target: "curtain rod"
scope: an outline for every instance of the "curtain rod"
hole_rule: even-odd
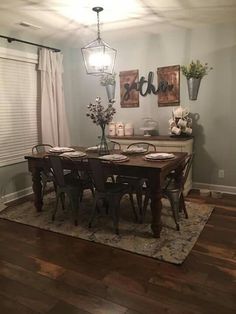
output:
[[[7,39],[7,40],[10,44],[13,41],[15,41],[31,45],[43,48],[46,48],[54,51],[55,52],[60,52],[61,50],[59,49],[46,46],[37,44],[35,43],[30,42],[18,39],[9,37],[7,36],[0,35],[1,38]]]

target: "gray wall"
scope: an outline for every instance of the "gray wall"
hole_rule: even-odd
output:
[[[193,30],[172,32],[155,35],[148,34],[144,36],[137,35],[137,37],[117,41],[109,40],[109,44],[118,50],[115,72],[126,70],[139,69],[139,75],[147,76],[149,71],[156,71],[156,67],[180,64],[187,64],[193,59],[199,59],[203,62],[208,62],[214,69],[202,80],[197,101],[190,101],[188,97],[186,79],[181,74],[181,106],[189,108],[194,120],[193,132],[195,137],[195,154],[193,178],[195,182],[231,186],[236,186],[236,169],[235,165],[236,151],[234,135],[236,130],[235,124],[236,110],[234,91],[236,67],[236,24],[205,27]],[[101,96],[106,104],[107,100],[104,87],[100,86],[98,78],[86,75],[79,48],[71,52],[70,60],[64,64],[73,63],[65,77],[71,76],[73,82],[72,95],[70,95],[70,104],[73,108],[75,115],[70,117],[71,127],[77,133],[72,135],[74,143],[84,145],[97,143],[97,137],[100,133],[99,128],[93,125],[86,116],[86,105],[94,101],[96,96]],[[149,95],[145,97],[140,96],[140,108],[120,108],[119,87],[119,79],[117,74],[116,101],[115,106],[117,110],[115,121],[131,122],[135,123],[137,134],[143,117],[151,117],[158,121],[160,135],[168,134],[168,120],[171,116],[172,107],[157,107],[157,96]],[[218,178],[218,169],[224,169],[226,178]]]
[[[236,129],[235,125],[236,109],[234,91],[236,67],[236,24],[199,28],[195,30],[170,32],[157,35],[148,34],[134,37],[115,40],[115,34],[107,38],[103,36],[106,41],[118,50],[115,70],[117,74],[116,99],[116,105],[117,113],[114,120],[134,123],[136,133],[140,133],[139,129],[143,117],[151,117],[159,122],[159,134],[168,134],[168,120],[171,116],[172,107],[157,107],[157,96],[149,95],[145,97],[140,96],[140,108],[120,108],[119,87],[119,80],[118,75],[120,71],[138,69],[140,74],[146,77],[149,71],[156,71],[156,67],[180,64],[187,64],[193,59],[199,59],[203,62],[207,62],[215,69],[202,80],[197,101],[189,101],[185,77],[181,76],[181,105],[189,108],[194,118],[195,156],[193,178],[195,182],[232,186],[236,186],[236,150],[234,137]],[[66,106],[73,145],[92,145],[97,143],[97,136],[101,134],[99,128],[93,125],[86,115],[86,106],[95,100],[96,96],[101,96],[105,104],[107,99],[104,87],[100,86],[98,78],[93,76],[86,75],[80,49],[74,49],[62,42],[58,43],[54,41],[43,42],[40,43],[62,48],[64,55],[64,77]],[[27,169],[26,162],[18,164],[0,168],[0,189],[6,194],[23,189],[31,185],[31,179]],[[4,40],[0,40],[0,46],[7,46],[11,48],[28,51],[35,51],[34,47],[15,43],[9,44]],[[22,32],[18,35],[2,30],[1,34],[36,42],[41,42],[37,37],[30,38]],[[225,179],[218,178],[218,169],[225,169]]]

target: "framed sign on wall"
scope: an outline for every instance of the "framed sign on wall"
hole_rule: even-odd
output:
[[[180,66],[178,65],[173,65],[175,66],[171,66],[161,67],[157,68],[158,88],[159,89],[158,96],[158,105],[159,107],[168,106],[178,106],[180,103]]]
[[[139,72],[138,70],[132,70],[128,71],[121,71],[119,75],[120,77],[120,93],[121,107],[124,108],[139,107],[139,92],[138,88]]]

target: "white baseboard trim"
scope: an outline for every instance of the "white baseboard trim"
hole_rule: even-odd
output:
[[[211,191],[218,191],[223,193],[236,194],[236,186],[230,186],[218,185],[203,183],[193,182],[193,188],[196,189],[207,189]]]
[[[8,202],[16,200],[25,196],[29,195],[33,193],[32,188],[33,187],[28,187],[28,188],[14,192],[14,193],[7,194],[3,196],[2,195],[1,202],[4,203],[8,203]]]

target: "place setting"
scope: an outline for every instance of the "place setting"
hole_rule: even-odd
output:
[[[48,152],[52,154],[58,154],[63,157],[76,158],[81,158],[86,156],[87,154],[85,152],[81,151],[77,151],[73,148],[69,147],[63,147],[57,146],[49,149]]]

